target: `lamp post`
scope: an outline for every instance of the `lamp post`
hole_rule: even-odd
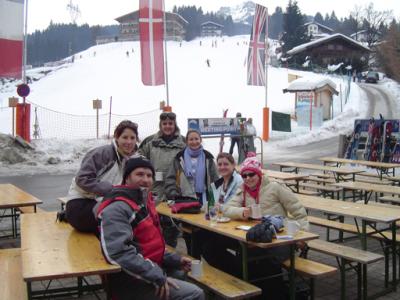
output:
[[[17,107],[19,100],[19,98],[15,97],[10,97],[9,100],[9,107],[13,108],[12,109],[12,135],[15,136],[15,107]]]
[[[102,100],[96,99],[97,100],[93,100],[93,109],[97,110],[96,111],[96,137],[98,140],[99,136],[99,109],[102,109]]]

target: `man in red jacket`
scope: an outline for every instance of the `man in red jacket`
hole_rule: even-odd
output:
[[[142,157],[128,159],[125,168],[122,185],[114,187],[111,192],[107,194],[96,209],[96,215],[99,221],[99,226],[102,250],[105,257],[109,263],[122,266],[122,273],[109,275],[109,279],[112,296],[117,300],[150,299],[204,299],[204,294],[202,290],[193,284],[167,276],[167,272],[179,269],[186,271],[190,270],[191,263],[190,259],[182,257],[177,254],[165,252],[165,244],[159,224],[159,218],[155,208],[154,200],[150,191],[155,173],[150,161]]]

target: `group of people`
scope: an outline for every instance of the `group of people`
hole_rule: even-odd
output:
[[[158,132],[146,138],[138,145],[139,137],[137,124],[130,121],[123,121],[115,128],[113,143],[90,150],[82,160],[81,166],[73,180],[68,194],[65,214],[68,222],[77,230],[94,233],[99,237],[103,253],[108,262],[120,265],[123,271],[109,276],[110,289],[114,299],[204,299],[204,293],[200,288],[182,280],[192,264],[189,259],[165,251],[165,242],[175,248],[179,234],[179,225],[166,217],[159,217],[155,208],[161,201],[179,199],[194,199],[207,206],[207,195],[211,192],[225,216],[235,219],[250,219],[250,206],[256,203],[260,205],[262,215],[279,215],[296,219],[304,230],[308,229],[306,211],[297,198],[286,186],[268,180],[262,173],[262,166],[255,156],[248,157],[241,165],[240,172],[236,171],[235,160],[231,154],[222,152],[216,158],[208,151],[203,148],[201,134],[195,130],[188,130],[185,137],[181,135],[174,112],[163,112],[160,116]],[[196,255],[202,255],[210,264],[231,273],[240,275],[240,263],[237,258],[240,245],[233,240],[204,231],[199,232],[201,244],[196,251]],[[288,247],[282,247],[271,252],[271,257],[263,267],[276,266],[289,255]],[[190,239],[186,236],[185,241],[190,244]]]

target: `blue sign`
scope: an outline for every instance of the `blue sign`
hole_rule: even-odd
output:
[[[193,129],[199,131],[203,135],[217,135],[221,134],[240,135],[240,126],[241,118],[194,118],[192,119],[188,119],[188,129]]]

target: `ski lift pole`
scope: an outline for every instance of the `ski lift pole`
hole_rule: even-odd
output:
[[[25,9],[24,14],[25,12],[24,21],[24,34],[23,53],[23,83],[27,83],[26,77],[26,73],[27,55],[27,35],[28,35],[27,31],[27,27],[28,21],[27,23],[28,17],[28,0],[25,0]],[[24,102],[25,104],[25,100],[24,98]]]

